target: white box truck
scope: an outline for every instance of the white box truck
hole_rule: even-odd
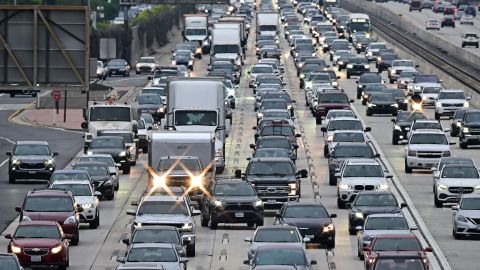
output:
[[[210,42],[208,32],[208,14],[183,14],[184,29],[182,33],[185,41],[197,41],[201,50],[203,54],[209,53],[210,49]]]
[[[151,138],[149,142],[148,163],[150,171],[148,175],[148,186],[151,187],[160,185],[175,186],[182,186],[189,190],[189,194],[192,199],[197,201],[201,198],[202,192],[202,187],[206,187],[209,182],[215,177],[215,172],[209,168],[214,168],[215,156],[215,135],[211,132],[194,132],[172,131],[159,131],[151,133]]]
[[[241,44],[240,34],[238,29],[233,29],[229,28],[225,29],[215,29],[215,25],[213,30],[212,28],[212,35],[211,50],[210,54],[212,57],[219,58],[228,59],[236,65],[240,67],[243,63],[243,52]]]
[[[230,126],[230,120],[226,120],[225,90],[222,78],[209,77],[207,78],[191,78],[170,78],[167,87],[167,113],[165,129],[189,132],[210,132],[215,133],[215,163],[216,171],[220,173],[225,169],[225,142]]]
[[[256,30],[257,34],[262,35],[277,35],[278,33],[278,28],[279,14],[275,12],[257,12]]]
[[[239,23],[240,25],[241,38],[242,46],[245,46],[248,38],[248,33],[246,25],[245,18],[244,17],[224,16],[225,17],[221,17],[217,23]]]

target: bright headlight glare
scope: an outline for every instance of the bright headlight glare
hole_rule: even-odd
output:
[[[182,227],[182,229],[187,230],[191,230],[193,227],[193,223],[187,222],[189,223],[185,223]]]
[[[254,207],[259,207],[263,206],[263,201],[261,200],[256,201],[254,203]]]
[[[468,108],[469,106],[469,102],[467,101],[465,101],[463,105],[463,107]]]
[[[13,159],[12,162],[12,164],[16,165],[20,164],[20,161],[16,159]]]
[[[329,135],[327,138],[327,141],[330,141],[328,142],[333,141],[333,135]]]
[[[353,65],[351,64],[349,64],[348,63],[347,68],[353,68]]]
[[[446,190],[448,187],[446,185],[440,184],[436,186],[438,187],[437,188],[440,190]]]
[[[10,247],[13,254],[14,253],[21,253],[22,251],[21,247],[19,247],[13,244],[12,243]]]
[[[59,253],[62,249],[62,245],[59,245],[59,246],[52,248],[51,251],[54,255],[55,254]]]
[[[364,217],[363,213],[359,212],[356,212],[355,215],[355,217],[359,218],[363,218]]]
[[[468,127],[464,127],[462,130],[463,133],[469,133],[469,128]]]
[[[93,151],[89,150],[87,151],[87,155],[92,155],[93,153]]]
[[[389,185],[387,183],[383,183],[377,186],[377,188],[381,190],[387,190],[389,189]]]
[[[325,232],[329,232],[334,230],[334,226],[333,224],[329,224],[329,225],[324,227],[323,230]]]
[[[154,185],[157,186],[165,185],[166,181],[166,177],[162,176],[155,176],[153,182],[154,180]]]
[[[364,69],[365,67],[366,69],[371,67],[368,65],[364,65]]]
[[[289,185],[290,189],[295,190],[297,188],[296,183],[290,183]]]
[[[71,216],[67,218],[64,222],[64,224],[72,224],[76,222],[76,218],[75,216]]]
[[[351,186],[347,184],[339,184],[339,186],[338,186],[340,190],[344,190],[351,189]]]
[[[436,105],[436,107],[442,107],[442,103],[441,102],[437,102]]]
[[[214,205],[217,207],[223,207],[223,202],[221,201],[214,201]]]
[[[191,185],[195,187],[201,187],[203,183],[202,182],[202,177],[200,176],[193,176],[192,179]]]

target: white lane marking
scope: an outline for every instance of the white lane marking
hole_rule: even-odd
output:
[[[4,140],[12,144],[14,144],[16,143],[8,138],[2,137],[0,137],[0,139]]]
[[[24,107],[27,104],[4,104],[0,105],[0,111],[12,110],[13,111],[17,110]]]
[[[4,94],[0,94],[0,97],[4,96]]]
[[[4,160],[1,164],[0,162],[0,167],[1,167],[7,163],[9,159]]]

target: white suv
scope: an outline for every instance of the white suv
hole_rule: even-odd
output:
[[[455,144],[449,142],[444,132],[440,130],[435,130],[424,129],[418,130],[412,132],[409,138],[408,143],[405,148],[405,173],[411,173],[414,168],[418,168],[431,170],[439,162],[442,157],[450,157],[452,153],[451,154],[450,144]]]
[[[387,178],[392,178],[394,175],[385,173],[383,166],[375,159],[350,159],[345,162],[339,172],[334,175],[338,178],[337,187],[337,206],[341,209],[345,209],[347,204],[353,202],[357,194],[362,191],[389,191],[390,187]]]
[[[395,60],[393,61],[391,66],[388,71],[388,74],[389,80],[391,84],[395,83],[402,71],[416,71],[417,66],[413,60],[399,59],[400,60]]]
[[[445,90],[441,90],[435,103],[435,119],[438,120],[444,115],[453,116],[455,112],[459,109],[465,108],[469,109],[469,102],[467,101],[471,98],[466,96],[463,90],[455,89],[447,89]]]
[[[458,202],[462,194],[475,193],[480,193],[480,177],[477,168],[473,165],[463,164],[465,165],[455,164],[446,164],[439,174],[439,178],[434,178],[433,188],[434,192],[434,203],[436,207],[441,208],[444,203],[454,203]]]
[[[257,64],[253,66],[249,72],[248,70],[248,78],[249,86],[251,89],[254,85],[255,80],[258,75],[272,75],[274,74],[274,70],[272,66],[268,64]]]

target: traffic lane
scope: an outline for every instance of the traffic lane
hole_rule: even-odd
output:
[[[478,243],[474,241],[461,241],[455,240],[451,235],[452,225],[452,211],[448,206],[441,209],[436,209],[433,204],[432,179],[432,174],[427,171],[415,171],[411,174],[405,174],[404,169],[404,145],[394,146],[391,143],[392,125],[390,122],[391,116],[385,115],[377,115],[367,117],[365,113],[366,107],[355,101],[354,106],[367,126],[372,128],[371,134],[378,143],[380,147],[385,154],[384,158],[391,164],[398,178],[406,189],[415,206],[418,210],[438,244],[449,261],[453,269],[470,269],[475,267],[475,262],[470,259],[476,256],[474,251]],[[352,79],[341,79],[340,85],[350,97],[355,97],[356,89],[355,77]],[[452,146],[454,156],[470,157],[479,162],[478,157],[475,156],[475,151],[461,150],[456,146]],[[434,119],[432,110],[427,108],[426,112],[429,119]],[[441,121],[445,128],[448,126],[448,121]],[[438,224],[445,224],[445,226],[438,226]],[[389,87],[394,87],[394,85],[389,85]]]
[[[0,217],[0,231],[3,231],[8,225],[19,214],[15,212],[14,207],[22,204],[25,194],[34,188],[40,188],[46,185],[44,181],[27,181],[21,180],[14,184],[8,184],[8,162],[4,162],[8,158],[5,153],[13,150],[14,143],[18,140],[44,140],[48,141],[50,148],[53,152],[57,152],[60,154],[56,158],[56,168],[61,169],[80,151],[83,140],[80,133],[45,128],[21,125],[9,122],[8,118],[14,111],[0,111],[0,133],[2,138],[0,138],[0,164],[4,164],[0,168],[0,196],[3,202],[0,206],[0,210],[3,214]]]

